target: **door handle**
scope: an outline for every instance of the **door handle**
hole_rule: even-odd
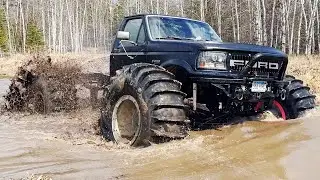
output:
[[[120,53],[120,49],[114,49],[115,54],[116,53]]]

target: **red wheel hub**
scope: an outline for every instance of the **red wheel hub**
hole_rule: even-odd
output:
[[[281,114],[281,118],[284,120],[287,120],[287,117],[285,111],[283,107],[277,100],[273,100],[273,107],[276,108],[279,113],[280,116]],[[254,110],[256,111],[254,112],[258,112],[261,109],[264,104],[265,103],[261,101],[256,104],[258,105],[256,105]]]

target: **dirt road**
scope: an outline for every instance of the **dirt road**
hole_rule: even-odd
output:
[[[142,149],[129,149],[106,142],[97,134],[97,119],[99,115],[97,110],[86,109],[71,113],[58,113],[47,116],[37,115],[30,115],[23,113],[13,113],[2,112],[0,116],[0,179],[18,179],[43,174],[54,179],[154,179],[288,179],[318,179],[318,165],[320,161],[320,132],[318,128],[320,124],[320,110],[312,110],[298,120],[283,122],[267,122],[249,121],[236,125],[224,127],[220,129],[194,132],[185,140],[156,145]],[[3,95],[9,84],[8,80],[0,80],[0,95]]]

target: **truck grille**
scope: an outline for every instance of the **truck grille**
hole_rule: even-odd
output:
[[[260,61],[253,67],[251,67],[247,75],[251,77],[255,76],[266,77],[278,77],[282,64],[282,62],[277,61],[273,61],[263,60],[261,61]],[[243,54],[238,53],[236,54],[231,54],[230,65],[230,69],[234,72],[241,72],[244,68],[247,63],[253,59],[251,58],[255,55],[249,54]]]

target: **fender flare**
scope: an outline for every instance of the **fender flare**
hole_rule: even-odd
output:
[[[178,59],[171,59],[173,60],[168,60],[161,64],[160,66],[164,67],[165,68],[172,66],[178,67],[182,69],[188,73],[190,73],[194,70],[192,68],[186,61]]]

